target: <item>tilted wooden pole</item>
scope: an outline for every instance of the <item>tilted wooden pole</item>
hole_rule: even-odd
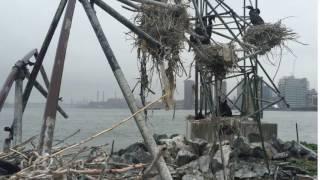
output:
[[[94,11],[87,0],[80,0],[83,6],[93,28],[101,46],[111,68],[123,94],[130,109],[132,113],[134,113],[139,110],[135,102],[135,99],[130,88],[126,79],[108,42],[102,29],[98,19]],[[138,114],[134,116],[137,125],[149,151],[154,159],[158,155],[159,151],[156,143],[150,131],[147,127],[144,120],[143,115]],[[156,164],[160,175],[163,180],[171,180],[172,178],[168,168],[165,163],[163,157],[160,157]]]
[[[65,14],[64,20],[62,26],[58,44],[57,48],[56,55],[51,78],[45,110],[41,132],[39,141],[39,145],[38,149],[39,153],[51,153],[52,144],[53,142],[54,132],[56,117],[56,110],[58,105],[60,89],[61,85],[63,71],[66,52],[70,31],[74,12],[76,0],[69,0]]]
[[[27,83],[24,91],[23,98],[23,112],[25,109],[32,90],[34,83],[42,65],[43,61],[44,58],[50,44],[50,43],[55,31],[63,12],[65,6],[67,2],[67,0],[61,0],[61,1],[56,12],[54,17],[52,21],[49,29],[47,33],[44,41],[38,55],[37,56],[37,60],[34,65],[34,67],[30,75],[30,78]]]
[[[48,93],[44,87],[36,80],[34,82],[34,86],[40,93],[45,98],[47,98],[48,94]],[[68,114],[64,111],[60,105],[58,103],[57,110],[64,118],[68,118]],[[26,78],[29,79],[30,77],[30,73],[29,71],[25,71]]]

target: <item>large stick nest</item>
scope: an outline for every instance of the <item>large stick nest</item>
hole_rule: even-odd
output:
[[[151,66],[158,71],[160,80],[164,93],[168,94],[165,101],[165,102],[169,108],[173,102],[173,93],[175,89],[175,81],[177,74],[179,75],[184,69],[180,57],[181,50],[184,49],[184,34],[189,28],[189,21],[186,6],[179,4],[179,6],[168,6],[168,8],[152,5],[142,5],[141,10],[134,19],[138,27],[155,39],[160,42],[165,49],[154,45],[143,38],[138,36],[135,39],[135,45],[138,50],[138,59],[143,59],[140,57],[148,57],[143,61],[151,62]]]
[[[189,28],[189,23],[187,10],[185,6],[175,6],[171,8],[165,8],[157,6],[151,5],[142,5],[142,12],[139,12],[135,18],[136,24],[145,32],[160,42],[164,46],[170,48],[172,52],[175,51],[179,51],[183,49],[184,35],[185,31]],[[155,58],[157,58],[162,50],[140,37],[135,38],[136,46],[142,50],[146,51]]]
[[[263,55],[271,51],[272,48],[279,46],[280,48],[284,46],[285,47],[286,47],[284,43],[289,40],[296,41],[297,41],[298,35],[290,29],[289,29],[282,24],[281,21],[277,21],[279,22],[273,24],[269,23],[263,24],[261,25],[251,26],[247,29],[243,38],[244,41],[249,43],[259,48],[261,52],[258,54]]]
[[[236,61],[236,55],[234,51],[234,46],[229,44],[223,44],[221,45],[204,45],[198,46],[200,50],[200,52],[196,51],[195,52],[195,60],[199,62],[200,66],[201,66],[206,70],[213,73],[214,74],[219,76],[223,76],[233,68],[234,64]],[[200,54],[201,51],[202,55]],[[205,57],[202,56],[205,55]]]

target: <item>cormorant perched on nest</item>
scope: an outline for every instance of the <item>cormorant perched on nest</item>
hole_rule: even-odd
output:
[[[207,17],[203,17],[202,20],[206,29],[206,32],[208,36],[201,40],[201,44],[205,45],[210,44],[210,41],[212,33],[212,20],[216,19],[215,18],[215,16],[212,16],[207,19]],[[205,36],[205,32],[204,31],[201,27],[199,22],[196,24],[195,33],[201,36]],[[190,37],[190,41],[195,44],[197,44],[197,42],[196,37],[195,37],[191,35]]]
[[[253,25],[260,25],[264,24],[264,20],[259,16],[260,12],[261,11],[257,8],[258,9],[255,9],[251,6],[246,6],[246,8],[250,10],[249,12],[250,20]]]

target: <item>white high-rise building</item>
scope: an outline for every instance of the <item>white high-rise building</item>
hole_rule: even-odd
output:
[[[285,99],[290,106],[290,108],[302,108],[307,106],[307,96],[309,85],[309,83],[307,79],[305,78],[296,78],[293,76],[290,76],[279,79],[279,84],[278,84],[281,95],[285,97]],[[283,107],[283,103],[282,102],[281,107]]]

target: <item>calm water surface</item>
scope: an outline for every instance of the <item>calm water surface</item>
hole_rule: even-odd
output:
[[[64,108],[70,117],[65,120],[58,114],[56,126],[55,139],[62,139],[79,129],[80,129],[80,133],[79,133],[68,140],[67,143],[77,142],[92,135],[97,132],[110,127],[114,124],[127,117],[130,115],[129,111],[124,109],[90,109]],[[317,112],[303,112],[265,111],[263,122],[278,123],[278,137],[284,140],[292,140],[296,139],[295,128],[295,123],[299,123],[299,129],[300,141],[305,141],[315,143],[317,143]],[[154,132],[171,134],[175,133],[186,134],[186,124],[185,117],[194,112],[190,110],[177,110],[175,113],[175,117],[173,120],[173,111],[156,110],[149,112],[150,116],[148,123],[148,125]],[[118,149],[136,141],[143,141],[135,124],[133,118],[132,120],[118,128],[110,132],[105,134],[91,142],[87,145],[96,145],[106,143],[111,144],[112,140],[115,140],[115,148]],[[31,136],[39,134],[43,113],[43,108],[30,108],[25,111],[23,122],[23,130],[24,140]],[[13,114],[13,108],[4,108],[0,114],[0,146],[2,146],[4,137],[7,137],[7,132],[3,132],[3,127],[11,125]]]

